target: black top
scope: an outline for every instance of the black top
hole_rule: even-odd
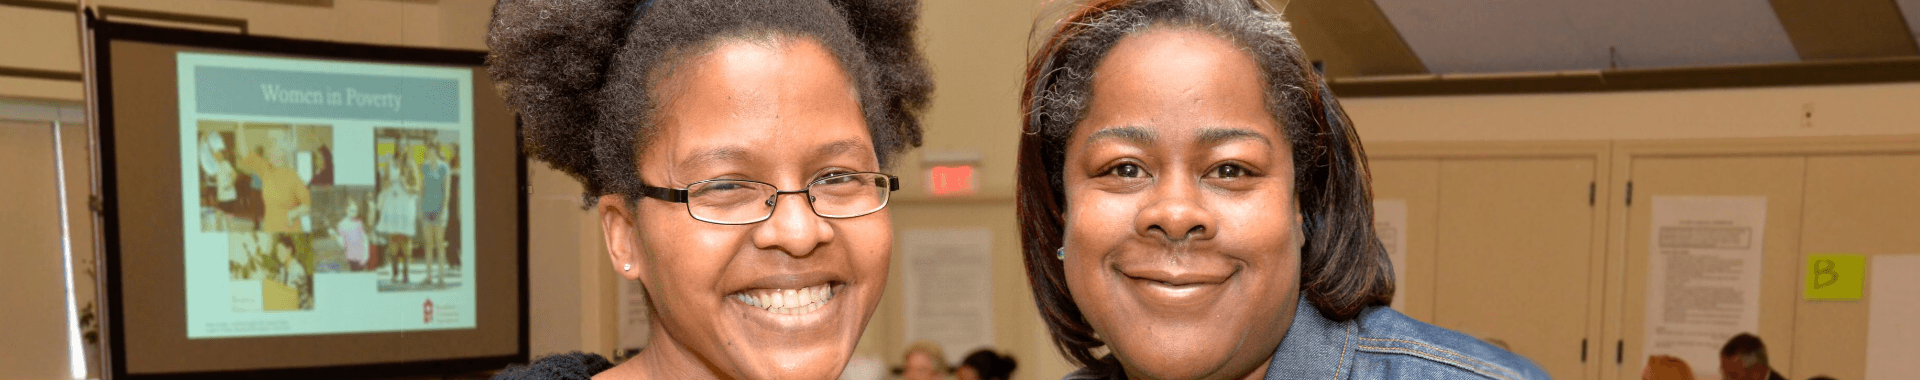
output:
[[[523,366],[514,366],[496,374],[492,380],[589,380],[596,374],[609,369],[614,366],[609,360],[597,354],[578,352],[550,355]]]

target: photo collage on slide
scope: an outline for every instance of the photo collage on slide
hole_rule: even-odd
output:
[[[375,185],[335,185],[336,163],[333,126],[199,119],[198,124],[200,230],[228,235],[228,276],[237,283],[259,282],[260,289],[232,289],[236,312],[259,310],[268,312],[314,310],[314,273],[371,272],[379,292],[444,290],[462,288],[459,227],[459,132],[450,130],[393,128],[373,128]]]

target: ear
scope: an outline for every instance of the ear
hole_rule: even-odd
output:
[[[1291,229],[1292,233],[1291,238],[1292,251],[1297,255],[1303,250],[1307,239],[1307,231],[1303,230],[1304,225],[1303,220],[1304,214],[1297,199],[1293,201],[1290,220],[1292,224]]]
[[[624,196],[610,194],[601,196],[596,207],[600,212],[605,244],[614,270],[628,281],[635,281],[639,279],[642,265],[639,248],[637,244],[636,215]]]

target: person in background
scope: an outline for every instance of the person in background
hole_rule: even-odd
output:
[[[1013,357],[999,353],[990,349],[981,349],[973,352],[965,357],[955,371],[957,380],[1007,380],[1011,378],[1011,374],[1017,368],[1017,363]]]
[[[284,137],[277,132],[271,133],[264,146],[257,148],[252,156],[240,161],[241,167],[255,175],[261,183],[261,198],[264,204],[264,211],[261,223],[261,230],[274,233],[305,232],[301,223],[310,211],[310,193],[305,181],[301,179],[297,171],[287,162],[290,155],[285,147]]]
[[[344,256],[347,260],[351,271],[362,271],[367,269],[366,265],[370,256],[369,247],[369,241],[366,226],[359,213],[360,200],[356,197],[351,197],[348,202],[345,213],[334,227],[334,236],[337,242],[344,247]]]
[[[1719,353],[1719,367],[1724,380],[1784,380],[1784,377],[1770,367],[1765,346],[1761,339],[1754,335],[1746,333],[1742,333],[1730,338]]]
[[[203,180],[211,184],[214,189],[214,207],[221,212],[232,213],[237,209],[238,194],[235,183],[237,174],[230,159],[229,151],[224,139],[219,132],[205,131],[200,146],[200,162],[203,174]],[[233,217],[220,213],[214,213],[217,217],[213,224],[217,230],[227,230]]]
[[[1693,372],[1685,361],[1676,357],[1664,355],[1649,356],[1648,362],[1643,371],[1642,380],[1694,380]]]
[[[410,283],[410,263],[412,244],[418,231],[417,181],[414,166],[406,153],[406,144],[396,142],[393,153],[387,165],[378,200],[380,205],[376,230],[385,242],[383,246],[391,275],[390,281],[398,283]]]
[[[314,171],[308,182],[309,186],[317,187],[334,185],[334,173],[331,148],[323,144],[316,149],[312,165]]]
[[[901,375],[903,380],[932,380],[945,379],[951,370],[945,360],[944,351],[939,344],[930,340],[918,340],[909,345],[903,357]]]
[[[419,172],[421,177],[420,198],[420,241],[426,254],[427,268],[427,278],[422,282],[444,284],[447,245],[446,234],[448,211],[451,203],[452,173],[443,156],[442,147],[438,142],[429,142],[426,147],[426,161],[420,164]]]
[[[295,238],[292,234],[277,234],[273,247],[276,260],[279,265],[273,279],[292,288],[301,290],[299,300],[299,305],[304,308],[311,303],[311,297],[308,293],[310,274],[298,255]]]
[[[920,4],[917,0],[795,0],[773,1],[617,0],[589,1],[503,0],[496,2],[487,37],[489,74],[523,122],[528,155],[580,180],[591,214],[598,216],[611,270],[640,288],[650,311],[646,348],[617,365],[598,354],[557,354],[495,374],[497,380],[575,379],[834,379],[845,369],[885,292],[894,235],[887,203],[900,178],[883,172],[902,152],[921,143],[920,116],[926,107],[933,83],[914,36]]]
[[[1375,231],[1367,160],[1359,135],[1324,80],[1312,68],[1285,21],[1266,2],[1249,0],[1103,0],[1080,4],[1052,30],[1027,65],[1016,181],[1016,200],[1025,266],[1039,311],[1056,346],[1081,368],[1067,379],[1350,379],[1543,379],[1549,376],[1531,361],[1467,335],[1415,320],[1388,307],[1394,291],[1392,264]]]

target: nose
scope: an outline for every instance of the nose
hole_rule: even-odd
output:
[[[819,217],[813,210],[805,192],[782,193],[771,196],[767,201],[773,208],[771,216],[766,220],[755,225],[751,240],[758,249],[777,250],[794,257],[807,257],[819,246],[833,239],[833,229],[825,218]],[[789,196],[798,196],[798,199],[782,199]]]
[[[1169,242],[1181,242],[1210,239],[1217,233],[1218,225],[1213,212],[1205,207],[1200,198],[1202,194],[1195,180],[1183,180],[1176,179],[1162,181],[1147,195],[1151,198],[1136,216],[1135,225],[1136,233],[1142,236],[1162,238]]]

